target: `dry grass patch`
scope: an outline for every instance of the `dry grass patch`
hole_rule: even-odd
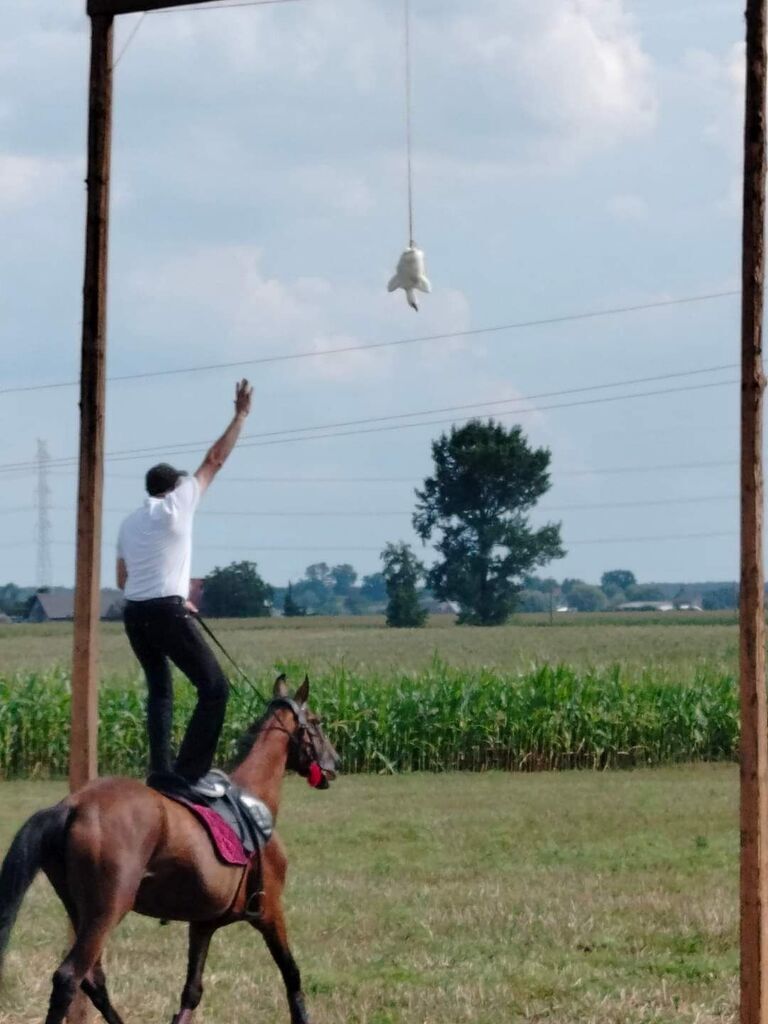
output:
[[[316,794],[294,779],[288,784],[280,826],[289,849],[288,920],[314,1020],[326,1024],[486,1024],[510,1020],[613,1024],[723,1024],[735,1020],[737,959],[737,771],[725,765],[624,773],[571,773],[525,776],[494,774],[341,779],[328,794]],[[111,988],[128,1024],[161,1024],[174,1012],[184,973],[184,928],[130,917],[114,937],[108,959]],[[221,932],[214,942],[198,1024],[241,1024],[245,1019],[286,1024],[287,1014],[277,974],[258,936],[244,924]],[[8,966],[9,986],[0,1000],[0,1024],[37,1024],[42,1019],[50,976],[63,940],[63,920],[45,883],[39,883],[23,911]],[[32,783],[5,783],[0,790],[0,847],[29,812],[54,798],[62,787]]]
[[[733,670],[737,654],[737,627],[733,615],[668,613],[662,618],[650,614],[634,616],[574,615],[557,617],[552,628],[544,617],[522,616],[509,625],[495,628],[456,627],[451,616],[433,616],[426,629],[387,629],[381,617],[221,620],[212,623],[232,653],[256,672],[269,676],[277,665],[296,664],[316,675],[343,665],[353,671],[423,671],[436,656],[455,667],[492,667],[507,670],[526,670],[534,663],[569,663],[576,667],[607,665],[618,661],[648,669],[660,664],[687,672],[704,661]],[[68,665],[71,658],[71,624],[53,624],[0,626],[0,672]],[[102,672],[107,675],[138,671],[120,623],[102,624]]]

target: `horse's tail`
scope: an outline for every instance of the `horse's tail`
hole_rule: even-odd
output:
[[[0,870],[0,978],[2,974],[3,959],[15,921],[26,893],[38,872],[44,857],[49,853],[62,845],[72,809],[63,802],[52,807],[42,810],[33,815],[16,834]]]

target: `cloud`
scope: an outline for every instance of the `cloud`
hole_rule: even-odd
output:
[[[740,211],[742,195],[743,128],[745,79],[745,42],[737,42],[718,52],[699,49],[687,51],[683,60],[681,72],[682,79],[696,106],[699,119],[701,136],[705,143],[724,153],[727,161],[727,183],[717,204],[718,211],[733,217]]]
[[[745,42],[739,42],[718,53],[698,49],[689,51],[685,56],[683,67],[684,74],[696,91],[705,110],[703,133],[705,138],[732,154],[736,152],[741,155],[745,78]]]
[[[607,201],[606,206],[610,214],[618,221],[628,223],[638,223],[647,220],[649,211],[647,202],[641,196],[634,194],[620,194],[612,197]]]
[[[265,256],[259,248],[245,245],[201,246],[183,255],[154,258],[130,275],[121,297],[122,335],[136,338],[131,359],[137,359],[136,347],[156,359],[168,357],[169,363],[178,364],[181,349],[187,362],[218,361],[225,350],[227,361],[301,351],[324,351],[409,337],[461,331],[469,325],[469,304],[463,293],[445,288],[436,296],[426,297],[419,317],[411,315],[401,295],[387,294],[385,278],[377,288],[354,279],[334,280],[321,276],[283,279],[265,270]],[[316,379],[341,381],[390,376],[397,364],[396,348],[342,353],[326,358],[304,360],[289,364],[299,384]],[[427,353],[415,346],[413,363],[420,373],[422,360],[429,367],[436,351],[432,345]],[[442,357],[465,350],[463,339],[446,339],[441,345]]]
[[[58,193],[67,186],[73,184],[74,177],[80,170],[80,165],[71,161],[0,152],[0,211],[13,211],[23,207],[39,205]]]
[[[572,157],[648,130],[654,124],[657,106],[654,67],[621,0],[548,0],[532,5],[521,0],[487,0],[468,13],[464,7],[449,18],[444,32],[449,44],[446,58],[451,68],[459,67],[476,83],[469,96],[482,107],[489,105],[497,114],[506,106],[507,117],[497,123],[497,132],[509,132],[510,118],[517,112],[523,123],[517,139],[534,152],[551,156]]]
[[[375,205],[375,191],[361,172],[347,171],[328,162],[296,167],[289,173],[287,185],[301,197],[303,201],[321,207],[328,212],[337,212],[354,217],[358,217],[369,213]]]

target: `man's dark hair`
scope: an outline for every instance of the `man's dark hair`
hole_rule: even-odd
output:
[[[175,489],[180,479],[188,474],[184,471],[180,471],[166,463],[161,463],[152,467],[146,474],[145,483],[147,493],[151,496],[160,496]]]

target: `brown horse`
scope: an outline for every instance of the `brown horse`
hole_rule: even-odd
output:
[[[283,847],[274,832],[261,855],[244,868],[226,865],[217,858],[205,828],[188,809],[137,781],[124,778],[106,778],[90,784],[62,802],[31,817],[15,837],[0,872],[0,964],[25,893],[40,868],[44,871],[65,907],[76,935],[74,945],[53,976],[53,988],[45,1024],[62,1024],[79,985],[109,1024],[123,1024],[108,995],[101,959],[109,932],[132,910],[149,917],[189,922],[189,958],[186,982],[173,1024],[189,1024],[203,994],[202,976],[211,938],[219,927],[245,920],[261,932],[285,982],[292,1024],[310,1024],[301,988],[300,973],[288,945],[282,899],[287,862]],[[243,756],[231,776],[235,783],[263,801],[276,819],[286,767],[313,779],[319,788],[327,788],[338,767],[338,758],[315,715],[307,708],[308,679],[291,699],[283,676],[275,682],[274,696],[262,718],[249,729],[243,744]]]

